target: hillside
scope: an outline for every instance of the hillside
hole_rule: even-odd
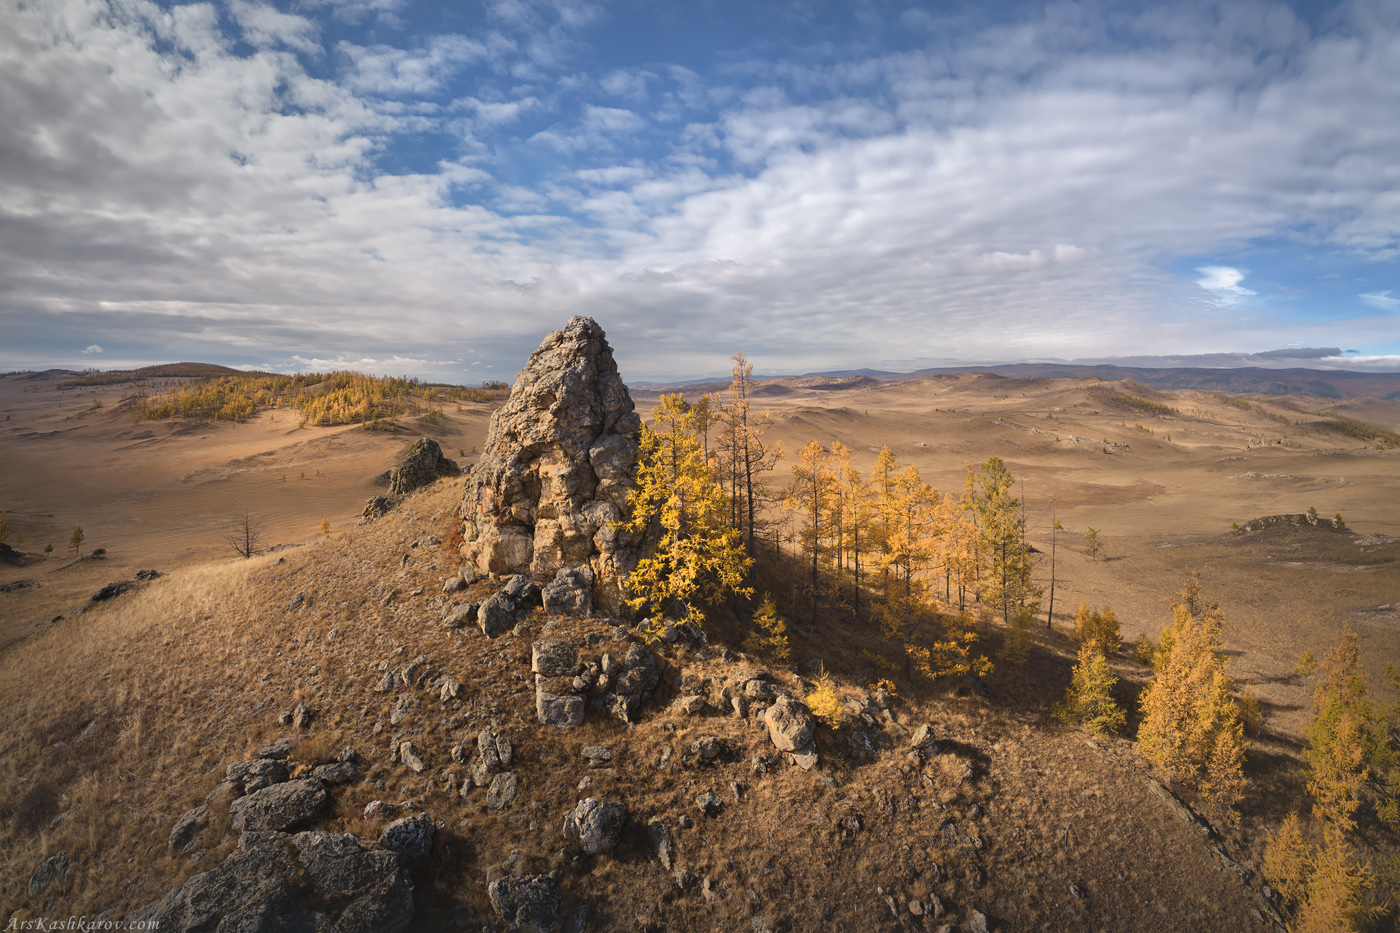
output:
[[[720,629],[709,646],[662,646],[666,680],[633,726],[597,720],[570,734],[537,724],[529,681],[531,643],[544,634],[568,638],[594,656],[637,643],[607,618],[576,620],[537,614],[499,642],[441,625],[454,604],[490,592],[486,585],[450,599],[439,592],[452,555],[426,537],[449,535],[461,480],[417,494],[396,513],[333,539],[269,556],[171,574],[53,626],[0,659],[6,703],[3,755],[9,837],[2,884],[9,910],[68,915],[130,910],[158,899],[169,886],[234,851],[215,818],[203,856],[192,861],[165,847],[172,826],[218,784],[226,767],[284,735],[297,741],[294,759],[316,765],[350,745],[367,764],[363,780],[339,790],[320,829],[372,832],[360,812],[371,800],[410,801],[439,822],[433,855],[414,869],[416,929],[476,928],[491,917],[485,882],[502,873],[562,870],[564,902],[591,906],[594,928],[714,929],[764,920],[772,929],[893,929],[912,922],[908,902],[941,903],[949,919],[966,924],[978,909],[996,930],[1078,926],[1139,930],[1265,929],[1251,915],[1254,893],[1233,871],[1221,871],[1212,844],[1248,858],[1251,842],[1234,834],[1216,843],[1180,821],[1149,791],[1147,770],[1122,741],[1091,745],[1045,713],[1069,674],[1070,648],[1059,638],[1044,639],[1027,671],[989,681],[993,704],[902,688],[887,717],[857,680],[841,677],[843,693],[864,715],[840,733],[819,732],[822,766],[812,773],[781,762],[760,726],[736,717],[720,693],[758,665],[734,655]],[[656,861],[640,828],[628,830],[611,857],[571,854],[559,830],[565,812],[589,795],[624,801],[637,825],[659,816],[673,829],[682,884]],[[487,727],[510,736],[520,785],[513,803],[498,813],[487,809],[484,790],[457,793],[465,772],[450,753]],[[23,895],[33,866],[62,849],[75,866],[70,883],[36,901]],[[832,657],[859,633],[845,630],[798,641],[794,658]],[[422,656],[420,686],[376,692],[384,673]],[[911,733],[927,722],[941,750],[916,766],[909,761]],[[412,739],[427,765],[421,775],[391,758],[398,740]],[[278,714],[301,701],[314,715],[304,734],[279,725]],[[776,668],[772,681],[801,695],[812,684],[807,674]],[[448,674],[465,686],[458,699],[442,702],[430,684]],[[702,815],[694,799],[711,789],[722,801],[718,816]],[[721,752],[708,762],[691,749],[706,735],[718,739]],[[608,747],[611,763],[591,769],[585,748]],[[83,691],[43,688],[56,669]],[[699,713],[681,712],[679,695],[705,697]],[[859,733],[875,751],[851,751]]]
[[[532,605],[524,582],[481,565],[514,552],[513,538],[482,531],[532,522],[536,554],[556,527],[603,529],[601,502],[624,490],[626,387],[559,350],[554,333],[527,366],[546,366],[507,401],[445,405],[440,417],[404,419],[401,434],[309,425],[268,410],[243,423],[138,425],[119,405],[121,385],[58,389],[53,374],[0,376],[1,454],[14,563],[0,563],[0,798],[8,848],[0,867],[5,916],[171,917],[231,878],[283,877],[264,903],[341,918],[372,907],[379,919],[343,929],[478,929],[501,920],[501,892],[545,897],[565,929],[1271,930],[1262,849],[1301,794],[1311,684],[1294,673],[1300,653],[1326,651],[1346,624],[1358,631],[1362,668],[1375,684],[1400,650],[1394,595],[1400,569],[1397,451],[1341,429],[1337,417],[1395,426],[1395,403],[1249,396],[1080,379],[947,375],[906,382],[812,380],[757,399],[789,453],[772,478],[782,486],[803,444],[848,445],[865,471],[883,445],[941,490],[961,490],[968,465],[998,455],[1023,485],[1025,523],[1044,585],[1057,547],[1054,627],[1042,612],[1023,666],[1000,660],[1008,628],[986,611],[976,625],[978,650],[997,661],[981,685],[906,677],[873,621],[834,604],[808,629],[794,523],[773,507],[752,580],[789,621],[790,658],[744,654],[754,606],[741,599],[712,607],[705,626],[649,644],[635,623],[598,608],[582,615]],[[1145,763],[1127,739],[1092,740],[1054,718],[1079,650],[1070,633],[1078,603],[1116,609],[1126,645],[1109,657],[1132,737],[1149,669],[1131,657],[1133,643],[1170,622],[1170,601],[1193,569],[1222,610],[1232,678],[1258,703],[1238,824],[1203,822],[1201,800]],[[390,492],[386,470],[423,434],[474,473],[436,481],[362,522],[365,498]],[[842,722],[816,724],[813,746],[780,747],[769,710],[807,699],[827,675],[840,698]],[[248,802],[268,789],[311,808],[292,844],[256,835]],[[246,506],[272,552],[237,561],[223,538],[226,516]],[[565,405],[555,371],[589,372],[587,405]],[[104,558],[60,556],[72,525],[83,524]],[[504,626],[482,608],[508,591],[521,617]],[[541,710],[583,716],[576,729],[541,723]],[[1368,827],[1374,857],[1394,855],[1394,842]],[[1097,560],[1082,554],[1091,528],[1105,546]],[[1311,507],[1346,522],[1296,520]],[[548,594],[553,568],[528,568]],[[582,808],[589,797],[626,810]],[[658,396],[634,392],[643,414]]]

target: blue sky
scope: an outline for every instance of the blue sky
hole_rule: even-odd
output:
[[[602,2],[514,0],[437,5],[394,0],[298,0],[168,4],[123,0],[0,0],[0,369],[123,366],[188,359],[281,370],[352,368],[462,382],[512,377],[541,336],[577,313],[595,316],[608,332],[627,378],[664,381],[725,372],[728,354],[743,349],[765,373],[1050,359],[1400,369],[1400,3],[1198,3]]]

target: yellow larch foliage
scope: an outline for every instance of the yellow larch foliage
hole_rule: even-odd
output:
[[[1138,734],[1138,748],[1145,758],[1167,771],[1175,779],[1200,790],[1217,817],[1232,821],[1244,788],[1243,759],[1247,746],[1228,675],[1221,630],[1223,618],[1217,606],[1201,603],[1198,579],[1193,575],[1173,606],[1173,623],[1162,634],[1154,664],[1154,677],[1140,699],[1144,718]]]

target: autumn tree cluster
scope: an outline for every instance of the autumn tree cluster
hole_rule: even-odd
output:
[[[916,670],[927,677],[987,672],[991,663],[974,653],[975,633],[971,611],[974,602],[1001,615],[1016,634],[1016,623],[1030,620],[1042,593],[1032,580],[1032,551],[1027,541],[1023,509],[1012,476],[1001,459],[994,457],[968,471],[962,494],[942,493],[922,479],[916,466],[901,464],[888,446],[879,452],[867,476],[854,465],[851,451],[838,441],[826,447],[813,440],[801,452],[783,501],[785,511],[796,520],[795,542],[803,562],[809,626],[815,626],[823,610],[849,614],[858,621],[873,621],[899,658],[907,680]],[[1012,661],[1023,661],[1024,644],[1007,654]],[[1025,624],[1023,640],[1029,642],[1029,624]]]
[[[752,368],[742,354],[735,354],[731,388],[722,396],[708,394],[692,405],[680,395],[664,395],[652,414],[652,425],[642,428],[637,484],[629,498],[629,515],[623,526],[656,542],[630,576],[631,605],[649,610],[658,626],[664,618],[701,622],[707,609],[730,597],[753,595],[747,577],[766,527],[762,517],[769,495],[763,477],[782,456],[782,447],[764,438],[770,418],[751,404]],[[770,598],[765,602],[755,642],[774,654],[787,655],[786,628]]]
[[[1295,913],[1291,929],[1298,933],[1361,931],[1378,918],[1392,914],[1400,897],[1400,858],[1376,868],[1363,855],[1356,836],[1364,820],[1374,832],[1400,837],[1400,675],[1392,664],[1385,671],[1386,684],[1394,694],[1391,704],[1378,703],[1361,668],[1357,635],[1347,626],[1339,643],[1326,652],[1320,665],[1307,653],[1300,665],[1300,673],[1314,678],[1312,718],[1306,734],[1307,796],[1311,801],[1312,819],[1308,826],[1296,811],[1287,817],[1266,848],[1264,872]]]

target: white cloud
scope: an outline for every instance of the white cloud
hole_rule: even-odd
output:
[[[357,90],[375,94],[395,95],[406,94],[430,94],[441,90],[452,73],[467,64],[487,58],[490,52],[486,45],[459,35],[433,36],[421,49],[411,50],[385,45],[364,47],[343,40],[335,47],[348,61],[350,67],[346,75],[348,85]]]
[[[103,347],[96,344],[92,344],[80,352],[86,355],[96,354],[100,354],[104,352]]]
[[[1225,266],[1202,266],[1195,270],[1202,275],[1195,283],[1213,294],[1222,305],[1234,305],[1246,298],[1257,295],[1255,291],[1242,287],[1239,283],[1245,279],[1246,272],[1237,268]]]
[[[1400,299],[1390,297],[1391,290],[1384,290],[1378,292],[1359,295],[1360,299],[1366,304],[1387,312],[1400,312]]]
[[[485,354],[512,354],[573,313],[596,313],[626,361],[709,372],[737,346],[805,368],[885,358],[912,344],[967,358],[1116,356],[1137,351],[1150,333],[1154,352],[1187,353],[1289,344],[1379,347],[1400,339],[1400,322],[1380,314],[1322,323],[1230,319],[1218,307],[1254,296],[1235,266],[1201,267],[1197,283],[1159,271],[1201,256],[1230,257],[1259,239],[1293,240],[1387,264],[1400,252],[1400,197],[1393,178],[1400,106],[1400,22],[1382,8],[1351,6],[1315,37],[1280,4],[1245,1],[1207,8],[1166,5],[1101,21],[1083,7],[1060,3],[993,31],[929,31],[927,47],[857,56],[858,43],[773,62],[737,62],[718,77],[659,62],[643,74],[583,60],[578,30],[604,14],[588,3],[498,2],[480,33],[396,39],[384,26],[337,46],[344,72],[316,78],[286,48],[308,52],[320,36],[305,20],[244,0],[229,8],[258,52],[239,58],[211,6],[54,0],[9,11],[0,51],[0,331],[64,334],[69,348],[122,327],[124,338],[196,348],[246,347],[241,359],[273,359],[281,346],[318,347],[314,360],[421,361],[425,345],[444,356],[469,335]],[[462,148],[420,173],[384,174],[375,160],[407,134],[454,128]],[[345,18],[395,15],[398,1],[334,5]],[[1393,313],[1397,299],[1380,290],[1360,296],[1369,307]],[[657,112],[628,106],[646,90]]]
[[[245,41],[259,48],[271,48],[280,44],[310,54],[318,54],[322,51],[319,41],[320,25],[301,16],[283,13],[268,4],[248,2],[248,0],[229,0],[228,6],[229,14],[242,29]]]

